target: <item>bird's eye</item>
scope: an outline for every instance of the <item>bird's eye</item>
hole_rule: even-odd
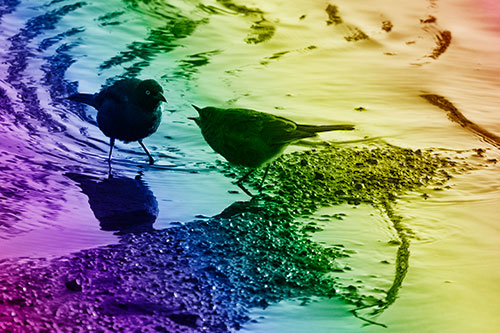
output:
[[[151,91],[150,90],[146,90],[145,93],[146,95],[150,95],[151,93]]]

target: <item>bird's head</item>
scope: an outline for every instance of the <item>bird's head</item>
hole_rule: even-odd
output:
[[[199,117],[188,117],[188,119],[193,120],[200,128],[201,126],[201,121]]]
[[[198,112],[199,116],[200,117],[189,117],[188,119],[195,121],[195,122],[201,129],[202,125],[202,119],[204,118],[205,112],[203,111],[207,108],[201,108],[193,104],[192,103],[192,107]]]
[[[137,89],[137,93],[139,97],[140,103],[148,108],[154,109],[158,106],[160,102],[166,102],[166,98],[162,95],[163,89],[155,80],[149,79],[148,80],[144,80],[138,85]]]
[[[207,107],[201,108],[195,105],[191,106],[198,112],[199,116],[200,117],[191,117],[188,119],[194,120],[199,127],[206,126],[210,126],[209,124],[215,122],[213,121],[217,118],[218,110],[220,110],[214,107]]]

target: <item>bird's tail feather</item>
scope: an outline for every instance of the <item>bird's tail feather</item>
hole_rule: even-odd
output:
[[[348,124],[341,124],[337,125],[297,125],[297,130],[310,133],[323,132],[327,131],[344,130],[354,130],[354,125]]]
[[[73,101],[78,102],[84,103],[94,107],[96,106],[95,103],[95,98],[94,94],[77,93],[68,97],[67,98]]]

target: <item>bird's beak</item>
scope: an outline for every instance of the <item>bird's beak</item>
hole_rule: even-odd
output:
[[[156,99],[161,100],[159,101],[167,102],[166,98],[160,93],[158,93],[156,97]]]
[[[201,128],[201,119],[198,117],[188,117],[188,119],[193,120],[198,126],[199,127]]]
[[[192,107],[196,110],[198,111],[198,113],[201,111],[201,110],[202,109],[197,106],[193,104],[192,103]]]

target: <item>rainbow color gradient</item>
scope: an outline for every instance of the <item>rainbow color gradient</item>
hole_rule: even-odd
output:
[[[0,332],[496,332],[500,324],[500,231],[498,227],[500,136],[499,98],[500,6],[495,0],[351,1],[131,0],[0,0]],[[249,171],[246,167],[232,165],[209,146],[192,117],[199,116],[193,106],[262,111],[303,124],[353,124],[356,130],[325,132],[315,137],[276,143],[286,150],[266,167],[257,168],[239,187],[234,183]],[[93,93],[123,78],[154,79],[162,85],[167,102],[159,130],[144,140],[157,163],[149,165],[138,143],[116,143],[112,171],[108,166],[109,139],[98,129],[95,109],[68,100],[76,92]],[[238,153],[244,144],[226,135],[233,129],[219,122],[210,128]],[[257,128],[249,121],[240,132],[243,137]]]

